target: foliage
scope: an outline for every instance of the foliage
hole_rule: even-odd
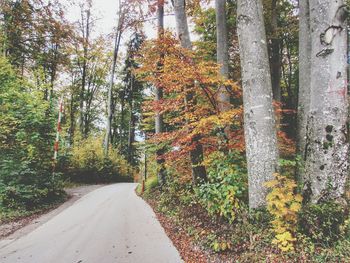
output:
[[[32,164],[27,161],[16,163],[12,161],[6,161],[1,163],[0,168],[2,171],[1,175],[0,194],[0,207],[11,210],[30,210],[35,209],[41,206],[56,202],[58,200],[64,197],[62,175],[57,173],[51,174],[49,171],[34,169]]]
[[[218,215],[224,217],[231,223],[235,220],[237,211],[240,207],[240,203],[247,199],[247,182],[246,169],[244,159],[240,154],[235,152],[227,154],[220,152],[213,152],[207,159],[205,162],[208,168],[208,182],[200,185],[196,190],[196,193],[201,203],[209,213],[209,214],[214,216]]]
[[[187,158],[189,152],[194,148],[196,143],[194,138],[201,137],[200,143],[207,146],[208,150],[212,151],[218,148],[222,141],[221,130],[225,127],[231,126],[229,141],[229,148],[241,149],[244,147],[242,137],[242,107],[233,108],[226,112],[219,112],[217,106],[216,96],[215,96],[218,86],[225,85],[233,97],[240,98],[241,94],[239,87],[231,81],[223,79],[218,72],[219,66],[214,62],[203,60],[199,53],[182,48],[179,43],[170,32],[166,32],[161,40],[150,41],[146,41],[141,54],[140,60],[141,68],[137,70],[139,78],[158,87],[161,87],[165,98],[156,102],[150,101],[146,102],[143,108],[145,112],[158,112],[163,114],[166,132],[152,137],[150,141],[156,144],[167,142],[170,146],[164,157],[167,159],[172,159]],[[163,65],[161,70],[157,65],[159,61],[159,54],[164,54],[161,64]],[[187,100],[191,96],[191,101]]]
[[[294,180],[290,179],[285,176],[279,174],[275,174],[275,179],[266,183],[266,186],[271,190],[266,198],[267,202],[267,208],[268,210],[274,218],[272,222],[271,222],[273,230],[275,233],[275,238],[272,243],[276,244],[282,251],[289,251],[294,250],[294,244],[293,244],[296,240],[295,236],[297,228],[298,213],[301,208],[302,199],[301,195],[295,193],[297,185]]]
[[[349,225],[348,212],[346,206],[343,204],[332,201],[328,201],[320,204],[309,204],[303,207],[300,214],[299,224],[301,232],[311,238],[311,240],[320,244],[328,246],[334,244],[338,240],[345,237],[349,229]]]
[[[78,141],[74,144],[71,150],[69,174],[72,181],[91,183],[102,183],[122,181],[132,181],[131,175],[133,174],[133,170],[122,156],[114,149],[110,149],[108,156],[105,156],[102,143],[103,141],[101,137],[89,137],[89,138]]]
[[[63,186],[60,174],[52,174],[51,158],[54,124],[52,115],[50,109],[50,104],[42,99],[42,95],[40,91],[40,87],[34,87],[27,83],[25,79],[20,80],[12,69],[6,59],[0,56],[0,110],[1,114],[0,123],[0,205],[3,209],[33,209],[61,198],[63,195]]]

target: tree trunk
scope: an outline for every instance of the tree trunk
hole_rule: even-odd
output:
[[[304,182],[305,166],[306,154],[305,149],[306,145],[307,123],[307,118],[310,108],[311,63],[311,43],[310,20],[309,0],[299,0],[299,85],[298,100],[297,127],[297,152],[301,159],[298,169],[298,178],[300,182]]]
[[[226,7],[225,9],[226,0],[215,0],[216,12],[216,18],[217,40],[217,63],[220,64],[220,72],[222,76],[226,79],[228,79],[229,73],[229,64],[228,41],[228,37],[226,17]],[[230,96],[224,85],[219,87],[217,94],[218,108],[221,112],[226,111],[230,109]]]
[[[272,36],[271,41],[270,56],[271,74],[271,78],[273,95],[273,99],[276,101],[281,102],[281,88],[280,84],[281,74],[281,65],[280,46],[280,42],[281,42],[277,35],[278,23],[277,4],[277,0],[272,0],[271,5],[271,32]]]
[[[130,89],[129,104],[130,116],[129,125],[128,144],[127,159],[130,164],[134,164],[133,161],[134,153],[133,149],[133,145],[135,137],[135,118],[133,110],[133,102],[134,84],[134,80],[133,76],[131,76],[130,85],[131,85]]]
[[[344,193],[346,180],[348,169],[348,157],[349,153],[348,142],[348,129],[347,125],[348,115],[347,82],[347,35],[346,30],[347,26],[346,21],[347,13],[344,1],[310,0],[310,20],[311,42],[311,79],[310,108],[307,125],[306,156],[305,197],[314,203],[320,202],[329,199],[336,199],[341,197]]]
[[[115,38],[115,44],[114,48],[113,61],[111,71],[110,81],[108,89],[107,108],[106,133],[104,145],[104,152],[107,157],[108,153],[108,152],[111,139],[111,132],[113,115],[113,111],[112,94],[114,83],[115,70],[116,66],[120,43],[121,40],[122,30],[121,31],[123,14],[121,11],[121,6],[120,6],[120,10],[119,15],[117,31]],[[120,3],[118,4],[120,5],[122,4]]]
[[[174,7],[176,24],[178,36],[180,40],[182,48],[192,49],[192,45],[188,28],[187,18],[185,10],[185,0],[174,0]],[[207,178],[205,166],[202,165],[203,159],[203,148],[200,142],[200,137],[199,135],[192,138],[192,143],[195,144],[195,149],[190,151],[190,156],[192,168],[192,172],[193,182],[196,183],[207,180]],[[193,94],[187,94],[187,102],[193,99]]]
[[[159,149],[156,153],[156,158],[158,166],[158,182],[161,186],[165,183],[166,177],[166,171],[164,166],[165,162],[164,158],[162,156],[164,153],[164,149]],[[158,26],[158,38],[162,40],[164,33],[164,0],[158,0],[158,8],[157,12]],[[155,130],[156,134],[161,134],[164,130],[163,115],[158,112],[157,111],[155,118]],[[159,102],[159,101],[163,99],[163,92],[162,87],[156,87],[155,94],[156,92],[155,100]],[[163,66],[163,64],[164,54],[160,54],[160,60],[158,64],[158,70],[161,71]]]
[[[261,0],[237,0],[238,8],[237,12],[238,24],[238,36],[239,40],[242,74],[243,95],[244,109],[244,126],[246,149],[249,184],[249,204],[250,208],[256,208],[265,205],[267,189],[263,184],[272,179],[274,174],[278,169],[278,153],[274,111],[272,103],[272,92],[270,72],[262,5]]]
[[[71,93],[70,102],[70,121],[69,136],[69,140],[70,146],[72,146],[74,141],[75,123],[75,117],[74,100],[74,92],[72,89]],[[72,87],[74,84],[73,82],[73,84]]]
[[[89,42],[90,26],[90,10],[89,8],[86,12],[86,21],[85,30],[83,27],[83,58],[82,75],[82,79],[80,95],[79,100],[80,98],[79,109],[80,111],[79,126],[81,134],[82,136],[84,133],[84,109],[85,91],[86,81],[87,69],[88,49]]]

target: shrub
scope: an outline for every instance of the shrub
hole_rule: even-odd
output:
[[[200,202],[210,215],[215,216],[217,215],[225,218],[231,223],[235,220],[236,212],[240,206],[240,202],[247,198],[247,179],[244,158],[237,152],[226,154],[220,152],[212,153],[206,161],[208,168],[208,182],[200,185],[195,190]]]
[[[0,123],[0,204],[1,210],[30,210],[38,208],[42,205],[48,204],[55,201],[63,196],[63,186],[62,181],[59,175],[52,175],[51,157],[53,152],[53,147],[55,123],[56,116],[53,111],[50,102],[43,99],[42,87],[31,84],[23,77],[18,77],[4,57],[0,56],[0,110],[1,114]]]
[[[124,158],[114,149],[109,149],[109,155],[105,156],[101,137],[97,137],[93,138],[91,137],[76,143],[71,150],[69,174],[72,181],[88,183],[105,183],[123,181],[132,181],[133,170]]]
[[[294,180],[290,179],[285,176],[278,174],[274,174],[275,179],[271,181],[266,183],[266,186],[271,189],[266,198],[267,202],[267,208],[270,213],[274,218],[272,222],[272,228],[275,233],[275,237],[272,242],[277,245],[280,250],[284,251],[289,251],[294,250],[294,243],[296,240],[295,236],[297,227],[298,213],[301,207],[302,198],[301,195],[295,193],[297,185]]]
[[[6,209],[15,210],[29,210],[38,208],[43,205],[49,204],[60,200],[64,195],[63,186],[63,182],[60,174],[53,174],[48,171],[35,169],[32,166],[31,162],[24,162],[14,163],[13,160],[4,162],[0,166],[1,171],[0,190],[0,206]]]
[[[345,205],[331,201],[327,201],[320,204],[309,204],[304,207],[303,208],[300,214],[299,224],[301,232],[308,236],[315,242],[317,242],[323,245],[332,245],[336,241],[345,235],[348,230],[347,209]]]

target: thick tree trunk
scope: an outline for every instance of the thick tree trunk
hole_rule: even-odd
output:
[[[229,64],[228,41],[228,37],[226,15],[226,7],[225,9],[226,0],[215,0],[216,12],[216,18],[217,40],[217,63],[220,64],[220,72],[222,76],[226,79],[228,79],[229,73]],[[230,96],[225,86],[220,86],[217,93],[218,108],[221,112],[226,111],[230,109]]]
[[[297,127],[297,152],[300,157],[300,163],[298,169],[298,178],[300,182],[304,182],[305,166],[304,168],[306,157],[305,148],[306,144],[307,124],[307,118],[309,111],[310,107],[311,63],[311,43],[310,20],[309,0],[299,0],[299,85],[298,100]]]
[[[181,45],[183,48],[192,49],[192,45],[188,28],[187,18],[185,10],[185,0],[174,0],[174,7],[176,24],[178,36],[180,40]],[[198,135],[191,140],[195,145],[195,149],[191,150],[190,155],[191,162],[192,168],[192,172],[193,182],[196,183],[207,180],[207,178],[205,166],[202,165],[203,159],[203,148],[200,142],[200,136]],[[187,94],[187,101],[193,100],[193,94]]]
[[[130,164],[134,164],[133,161],[134,161],[133,157],[134,157],[133,145],[135,138],[135,118],[133,106],[134,106],[133,100],[134,100],[133,96],[134,90],[134,79],[132,75],[130,82],[131,87],[130,88],[129,104],[130,116],[129,125],[128,140],[128,144],[127,159]]]
[[[238,36],[239,40],[242,74],[244,113],[244,123],[246,150],[248,170],[249,186],[249,204],[250,208],[257,208],[264,205],[267,192],[264,183],[272,179],[274,174],[278,169],[278,153],[274,111],[272,103],[272,92],[270,72],[262,5],[261,0],[238,0]]]
[[[166,178],[166,171],[164,166],[165,162],[164,158],[161,157],[164,153],[164,149],[159,149],[156,154],[157,156],[158,172],[157,177],[158,175],[158,181],[160,185],[164,185]],[[158,19],[158,38],[162,40],[164,33],[164,0],[158,0],[157,21]],[[161,134],[164,130],[163,116],[161,113],[157,112],[155,118],[155,130],[156,134]],[[155,92],[156,93],[155,100],[159,102],[159,101],[163,99],[163,92],[162,87],[156,87]],[[158,64],[158,70],[162,70],[163,64],[164,54],[160,54],[160,60]]]
[[[315,203],[330,199],[336,199],[340,197],[344,194],[346,178],[348,174],[348,158],[349,152],[347,119],[348,121],[347,76],[347,33],[346,17],[347,13],[344,1],[310,0],[310,8],[311,54],[311,78],[310,107],[307,132],[306,151],[305,197],[310,199],[311,202]]]

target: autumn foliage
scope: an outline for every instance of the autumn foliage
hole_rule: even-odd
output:
[[[193,138],[198,135],[202,136],[200,141],[205,147],[206,152],[216,151],[219,147],[232,148],[244,150],[242,126],[242,106],[234,107],[225,112],[219,112],[216,99],[217,87],[224,84],[233,98],[240,99],[241,91],[238,85],[230,80],[223,79],[219,73],[219,66],[214,62],[201,59],[194,51],[190,51],[181,47],[178,40],[170,33],[166,32],[162,39],[154,40],[146,42],[140,56],[140,63],[142,67],[137,71],[139,78],[161,88],[164,94],[164,99],[160,101],[149,101],[143,105],[144,111],[161,113],[165,116],[166,132],[150,138],[153,143],[167,141],[174,150],[165,154],[168,159],[184,157],[194,146]],[[228,139],[223,130],[229,126]],[[164,54],[160,60],[159,54]]]

